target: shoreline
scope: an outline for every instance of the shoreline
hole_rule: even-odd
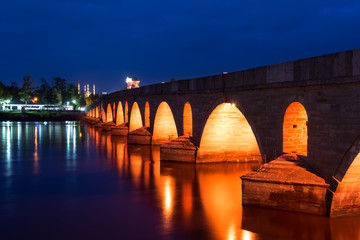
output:
[[[26,122],[47,121],[78,121],[82,120],[85,116],[85,112],[75,111],[29,111],[24,113],[18,112],[0,112],[0,122],[3,121],[17,121]]]

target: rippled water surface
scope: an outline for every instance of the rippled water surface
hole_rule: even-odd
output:
[[[56,123],[32,123],[0,122],[0,239],[229,239],[360,239],[360,218],[346,218],[330,219],[323,217],[250,207],[241,207],[241,182],[239,176],[259,167],[253,164],[204,164],[198,165],[163,162],[159,161],[160,153],[158,147],[135,145],[126,145],[126,138],[110,136],[110,134],[76,122]]]

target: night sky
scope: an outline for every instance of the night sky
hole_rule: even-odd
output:
[[[113,91],[124,88],[126,76],[137,76],[143,85],[169,81],[172,77],[177,80],[217,74],[225,71],[229,72],[324,54],[353,49],[360,47],[360,1],[307,0],[297,1],[241,0],[237,1],[223,0],[60,0],[5,0],[0,2],[0,81],[8,85],[13,80],[20,84],[24,75],[29,74],[39,83],[42,77],[50,81],[54,77],[59,76],[65,78],[68,82],[95,83],[99,91]]]

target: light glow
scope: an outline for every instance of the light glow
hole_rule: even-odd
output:
[[[237,107],[232,107],[230,103],[223,103],[216,107],[212,112],[206,122],[202,135],[199,150],[197,156],[197,162],[216,162],[227,161],[236,162],[259,161],[261,160],[260,150],[256,139],[251,127],[247,120]]]
[[[152,144],[156,145],[160,145],[178,137],[177,129],[176,127],[174,118],[171,110],[169,106],[166,102],[161,102],[156,112],[154,123],[154,127],[152,140]]]
[[[289,105],[286,111],[284,116],[283,129],[283,152],[290,153],[295,153],[301,155],[307,156],[307,144],[308,138],[307,127],[308,117],[306,111],[304,107],[301,103],[297,102],[293,102],[293,103]]]

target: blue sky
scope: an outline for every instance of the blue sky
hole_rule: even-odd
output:
[[[12,81],[21,82],[24,75],[29,74],[40,83],[40,77],[49,80],[57,76],[65,78],[69,82],[96,83],[98,90],[109,92],[124,88],[126,76],[137,76],[143,85],[168,81],[173,77],[177,80],[234,71],[351,49],[360,48],[360,1],[311,1],[307,0],[297,1],[283,0],[279,1],[253,0],[238,1],[222,0],[147,0],[13,0],[0,2],[0,81],[8,85]]]

